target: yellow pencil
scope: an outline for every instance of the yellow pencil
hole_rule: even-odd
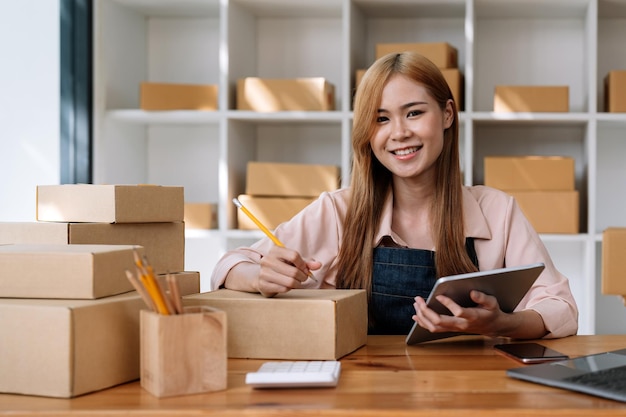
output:
[[[264,232],[266,236],[272,240],[274,244],[280,247],[285,247],[283,243],[264,225],[236,198],[233,198],[233,202],[242,212],[248,216],[250,220],[254,222],[260,230]],[[311,271],[309,271],[308,276],[312,279],[317,282],[317,279],[313,275]]]

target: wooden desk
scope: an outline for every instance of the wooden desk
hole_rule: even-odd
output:
[[[370,336],[366,346],[341,359],[342,373],[338,388],[275,390],[254,390],[244,384],[245,373],[258,369],[263,360],[229,360],[228,390],[219,392],[162,399],[155,398],[140,387],[137,381],[69,400],[15,395],[0,395],[0,415],[93,416],[126,416],[346,416],[373,417],[453,415],[457,417],[482,416],[607,416],[626,415],[626,403],[622,403],[512,379],[506,376],[504,371],[520,364],[494,352],[492,345],[503,340],[475,337],[461,337],[414,346],[406,346],[401,336]],[[626,347],[626,335],[609,336],[577,336],[556,340],[543,340],[540,342],[572,356],[597,353]]]

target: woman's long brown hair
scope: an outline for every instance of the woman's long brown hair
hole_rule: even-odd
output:
[[[370,144],[376,128],[377,110],[381,101],[382,91],[388,79],[395,74],[401,74],[423,85],[443,110],[448,101],[452,99],[454,118],[451,126],[445,130],[443,150],[437,161],[437,170],[434,201],[432,209],[432,226],[435,242],[435,261],[438,277],[468,272],[477,270],[466,252],[463,222],[462,183],[458,144],[458,114],[451,91],[440,70],[431,62],[418,53],[388,54],[376,61],[364,75],[355,95],[352,141],[353,155],[350,200],[344,226],[342,242],[338,256],[337,288],[355,288],[371,290],[373,262],[374,237],[378,228],[385,200],[392,187],[392,174],[374,157]]]

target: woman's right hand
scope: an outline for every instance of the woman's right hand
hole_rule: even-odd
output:
[[[321,267],[321,263],[316,261],[305,261],[297,251],[283,247],[277,246],[273,246],[267,255],[261,259],[256,286],[258,291],[264,296],[271,297],[279,293],[285,293],[292,289],[301,288],[303,282],[310,278],[309,274]]]

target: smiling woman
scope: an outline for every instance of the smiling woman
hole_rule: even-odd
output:
[[[521,338],[560,337],[575,334],[577,329],[577,307],[570,290],[568,280],[555,268],[543,243],[511,196],[490,187],[462,185],[460,172],[457,107],[450,89],[438,67],[422,55],[405,51],[380,57],[365,73],[355,95],[352,140],[353,162],[350,187],[331,192],[326,192],[290,220],[276,228],[275,234],[284,246],[278,246],[265,238],[249,247],[230,250],[217,264],[212,277],[212,287],[257,292],[269,297],[296,288],[366,289],[368,294],[369,334],[407,334],[414,323],[430,333],[460,332]],[[440,314],[427,306],[425,301],[439,277],[523,265],[542,262],[546,267],[514,312],[504,312],[495,297],[474,288],[469,295],[473,303],[471,307],[462,307],[447,296],[436,298],[452,315]],[[316,281],[307,276],[312,270]]]
[[[60,46],[61,59],[60,84],[60,148],[61,183],[91,183],[92,179],[91,103],[92,91],[92,35],[92,0],[60,0],[61,39]]]

